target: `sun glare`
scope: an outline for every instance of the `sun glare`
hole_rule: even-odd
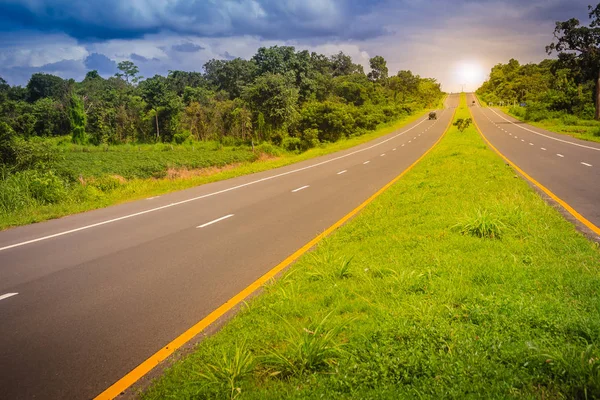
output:
[[[466,85],[481,84],[485,80],[486,74],[484,69],[479,63],[473,62],[463,62],[458,64],[456,68],[456,75],[459,80],[459,84],[468,84]]]

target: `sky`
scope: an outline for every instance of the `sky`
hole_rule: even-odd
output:
[[[211,59],[251,58],[259,47],[289,45],[329,55],[343,51],[368,70],[368,59],[379,54],[387,59],[390,75],[407,68],[420,76],[437,78],[445,91],[475,90],[485,79],[493,65],[515,58],[523,63],[538,62],[547,57],[544,47],[552,42],[555,21],[576,17],[587,24],[587,7],[592,0],[269,0],[0,0],[0,76],[13,85],[25,85],[33,72],[45,72],[80,81],[88,70],[96,70],[105,77],[114,75],[118,61],[131,60],[138,66],[142,76],[166,75],[169,70],[201,71],[205,62]]]

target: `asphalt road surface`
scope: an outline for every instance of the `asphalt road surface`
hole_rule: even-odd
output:
[[[572,137],[551,132],[524,123],[494,108],[481,108],[474,95],[469,93],[467,100],[472,107],[472,113],[477,124],[487,139],[503,154],[526,173],[558,196],[594,225],[600,228],[600,143],[579,140]]]
[[[422,118],[391,134],[355,148],[278,169],[210,184],[162,196],[0,232],[0,399],[84,399],[93,398],[176,337],[196,323],[356,207],[413,163],[441,137],[458,103],[458,96],[452,94],[436,122]]]

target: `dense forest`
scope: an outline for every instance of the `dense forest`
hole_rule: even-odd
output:
[[[584,119],[593,119],[595,110],[594,101],[595,80],[582,79],[577,70],[565,66],[558,60],[545,60],[537,64],[529,64],[521,65],[516,59],[512,59],[506,64],[498,64],[492,68],[489,79],[476,91],[484,101],[498,105],[502,104],[506,105],[525,104],[524,111],[528,120],[537,121],[554,116],[571,115]]]
[[[204,64],[204,72],[170,71],[166,77],[158,75],[145,79],[138,75],[138,68],[130,61],[120,62],[117,76],[105,79],[95,71],[89,71],[81,83],[42,73],[33,74],[26,87],[11,87],[0,79],[0,120],[2,137],[12,136],[23,138],[71,135],[73,143],[108,144],[168,142],[182,143],[187,140],[221,140],[231,138],[247,141],[267,141],[292,149],[306,149],[318,142],[331,142],[343,137],[358,134],[410,112],[435,103],[440,97],[440,87],[434,80],[421,78],[408,71],[401,71],[395,76],[389,77],[386,62],[381,56],[370,59],[372,71],[368,74],[347,55],[340,53],[331,57],[287,47],[261,48],[252,59],[212,60]]]
[[[8,215],[24,208],[70,201],[91,203],[133,178],[163,178],[169,169],[191,169],[254,161],[265,153],[283,151],[301,153],[313,147],[360,135],[424,108],[436,106],[443,95],[435,79],[422,78],[409,71],[401,71],[390,77],[385,59],[380,56],[372,57],[368,74],[347,55],[341,52],[332,56],[276,46],[259,49],[252,59],[210,60],[204,65],[203,72],[169,71],[167,76],[141,77],[136,65],[129,60],[118,63],[119,73],[107,79],[90,70],[81,82],[42,73],[33,74],[25,87],[10,86],[0,77],[0,214]]]
[[[589,26],[582,25],[577,18],[556,22],[554,33],[555,41],[546,47],[546,51],[549,55],[556,54],[558,58],[545,60],[537,64],[528,64],[522,65],[513,58],[506,64],[499,64],[493,67],[489,78],[477,91],[481,99],[489,103],[509,105],[524,104],[525,107],[512,107],[511,112],[531,121],[539,121],[552,118],[560,118],[570,123],[575,123],[578,118],[583,120],[600,119],[600,4],[594,7],[589,5]]]

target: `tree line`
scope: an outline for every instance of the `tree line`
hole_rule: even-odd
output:
[[[322,142],[332,142],[344,137],[360,134],[415,110],[434,105],[441,97],[440,85],[433,79],[423,78],[407,70],[390,77],[385,59],[379,55],[370,60],[371,71],[367,73],[347,55],[341,52],[330,57],[285,46],[275,46],[268,48],[260,48],[251,59],[211,60],[205,64],[203,72],[169,71],[167,76],[156,75],[147,79],[141,77],[137,66],[129,60],[118,64],[119,73],[107,79],[90,70],[81,82],[42,73],[33,74],[25,87],[9,85],[0,77],[0,141],[13,137],[25,140],[37,136],[44,137],[70,135],[74,143],[95,145],[108,144],[170,142],[181,143],[192,140],[225,140],[229,138],[250,143],[267,141],[291,150],[304,150]]]
[[[513,58],[506,64],[499,64],[493,67],[489,78],[477,91],[484,101],[504,104],[527,103],[527,119],[542,119],[546,116],[565,114],[572,115],[585,119],[600,119],[600,4],[589,7],[590,26],[583,25],[575,18],[556,23],[554,34],[555,41],[546,47],[547,54],[557,54],[557,59],[522,65]]]

